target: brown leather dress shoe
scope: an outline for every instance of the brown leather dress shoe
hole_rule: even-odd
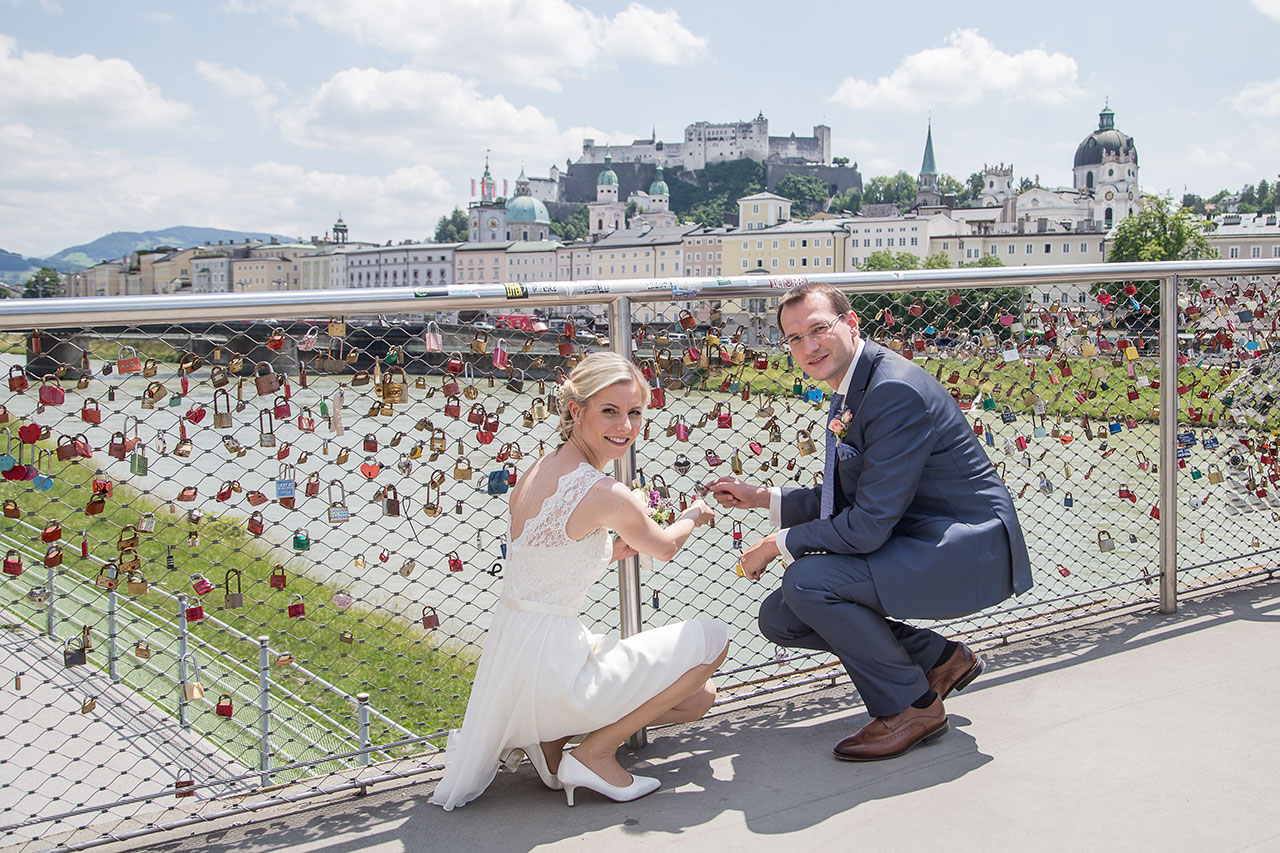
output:
[[[930,741],[946,733],[949,725],[940,697],[924,710],[909,706],[898,714],[876,718],[855,734],[841,741],[834,747],[833,754],[838,759],[852,761],[870,761],[894,758],[905,753],[918,744]]]
[[[931,669],[927,674],[927,680],[930,688],[936,692],[940,698],[945,700],[953,691],[961,691],[983,672],[986,663],[964,644],[959,644],[957,648],[946,662]]]

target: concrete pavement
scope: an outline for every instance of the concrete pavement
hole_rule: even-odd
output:
[[[502,773],[482,798],[450,814],[428,803],[433,779],[237,819],[193,834],[188,830],[107,848],[111,850],[324,853],[415,851],[511,851],[550,847],[563,851],[944,849],[949,850],[1280,850],[1280,722],[1280,584],[1273,579],[1189,601],[1171,618],[1147,610],[982,652],[990,665],[985,676],[947,702],[953,731],[895,761],[869,764],[839,763],[830,757],[831,745],[867,720],[847,685],[717,715],[693,725],[655,731],[648,748],[622,757],[624,765],[662,779],[661,791],[636,803],[614,804],[587,792],[571,810],[560,794],[544,790],[527,764],[514,774]]]

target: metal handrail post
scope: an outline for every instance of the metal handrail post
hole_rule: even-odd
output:
[[[1178,312],[1177,297],[1180,277],[1173,275],[1161,279],[1160,303],[1161,311],[1159,330],[1161,396],[1159,426],[1159,454],[1160,476],[1159,482],[1160,532],[1159,558],[1160,562],[1160,611],[1166,615],[1177,611],[1177,521],[1178,515],[1176,485],[1177,464],[1176,453],[1178,414],[1178,372],[1177,351]]]
[[[619,563],[618,576],[620,632],[623,639],[643,630],[642,617],[640,567],[640,556],[633,556]],[[612,351],[629,360],[633,357],[632,348],[631,299],[621,296],[609,305],[609,337]],[[624,457],[616,461],[614,467],[614,478],[619,482],[629,485],[635,480],[637,470],[635,445],[633,445]],[[632,748],[641,748],[647,745],[647,731],[642,728],[628,738],[627,745]]]
[[[359,692],[356,696],[357,702],[359,742],[361,753],[358,759],[362,765],[367,767],[372,762],[369,749],[370,745],[369,712],[369,694]]]
[[[259,699],[260,721],[259,746],[259,768],[261,772],[261,786],[265,788],[271,785],[270,769],[271,751],[270,738],[271,722],[270,689],[271,689],[269,636],[258,636],[259,648],[259,684],[260,688]]]
[[[118,597],[115,588],[108,591],[107,613],[108,621],[108,668],[110,680],[114,683],[120,683],[117,662],[118,655],[117,646],[117,611]]]
[[[186,617],[187,597],[184,593],[178,595],[177,633],[178,637],[178,715],[180,727],[184,729],[189,729],[189,723],[187,719],[187,703],[185,695],[185,687],[187,679],[186,665],[185,660],[188,653],[188,639]]]
[[[47,636],[55,639],[56,607],[57,592],[56,585],[56,574],[53,567],[48,567],[47,572],[47,588],[49,592],[49,598],[46,607],[46,626],[45,631]]]

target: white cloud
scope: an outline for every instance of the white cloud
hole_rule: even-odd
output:
[[[1252,4],[1257,11],[1275,20],[1280,21],[1280,0],[1252,0]]]
[[[904,58],[893,72],[874,81],[846,78],[831,97],[832,101],[856,108],[879,108],[921,112],[931,107],[974,105],[990,94],[997,94],[1011,100],[1026,100],[1057,104],[1082,93],[1077,86],[1077,63],[1067,54],[1036,48],[1013,54],[1002,52],[974,29],[958,29],[948,36],[944,47],[927,49]]]
[[[1237,110],[1247,116],[1280,116],[1280,79],[1272,81],[1253,81],[1248,83],[1235,95],[1226,100]]]
[[[426,150],[448,163],[476,165],[487,148],[509,157],[563,157],[565,142],[555,121],[531,105],[517,106],[501,95],[485,96],[474,83],[449,72],[423,69],[382,70],[370,68],[351,68],[336,73],[307,98],[279,112],[284,134],[297,144],[327,146],[405,155]],[[569,151],[580,149],[580,136]]]
[[[0,199],[0,220],[6,223],[3,248],[33,256],[47,255],[78,242],[92,240],[111,228],[137,230],[184,224],[270,231],[305,237],[322,231],[340,209],[352,228],[356,239],[430,238],[438,216],[457,201],[449,183],[430,165],[415,162],[381,174],[328,172],[270,160],[245,168],[208,165],[173,156],[137,156],[117,150],[80,147],[61,136],[20,123],[0,124],[0,184],[7,189]]]
[[[1240,160],[1222,148],[1218,148],[1210,151],[1200,146],[1194,146],[1186,157],[1186,161],[1195,167],[1229,167],[1241,172],[1249,172],[1253,167],[1249,162]]]
[[[156,85],[147,81],[129,61],[116,58],[101,59],[89,54],[67,57],[44,52],[24,51],[19,55],[13,37],[0,35],[0,113],[9,118],[41,123],[86,126],[98,129],[118,129],[145,130],[172,126],[188,116],[190,110],[185,104],[166,99]]]
[[[635,2],[613,17],[600,16],[563,0],[437,0],[428,4],[411,0],[230,0],[222,8],[234,12],[271,11],[296,21],[304,18],[365,43],[411,57],[418,62],[557,91],[561,74],[584,74],[620,60],[641,59],[663,65],[684,64],[706,53],[707,39],[689,32],[674,11],[659,12]]]
[[[260,76],[247,72],[234,66],[225,66],[215,62],[200,60],[195,63],[195,69],[199,75],[214,85],[226,95],[247,100],[261,118],[266,118],[276,103],[276,97],[269,92],[267,84]]]

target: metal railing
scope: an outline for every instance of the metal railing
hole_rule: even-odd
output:
[[[1275,373],[1277,263],[1246,261],[483,285],[431,288],[0,302],[0,339],[9,331],[3,416],[1,542],[23,565],[0,575],[0,607],[18,631],[10,660],[17,689],[0,694],[0,735],[22,747],[0,762],[0,778],[19,801],[0,807],[0,840],[82,847],[276,802],[434,770],[446,730],[458,726],[505,558],[505,500],[512,475],[555,444],[550,388],[586,349],[606,347],[636,360],[664,395],[635,451],[616,466],[615,478],[669,488],[674,500],[726,469],[748,478],[808,484],[821,467],[804,438],[821,440],[822,389],[812,388],[774,341],[772,300],[803,281],[833,282],[852,295],[865,334],[914,359],[951,391],[1011,489],[1031,549],[1037,587],[995,608],[939,626],[974,641],[997,641],[1146,602],[1172,613],[1180,591],[1272,573],[1277,542]],[[677,619],[713,615],[733,626],[732,654],[720,673],[724,703],[841,677],[829,656],[773,648],[754,632],[754,611],[769,588],[735,576],[736,551],[768,527],[760,514],[725,515],[670,562],[645,575],[634,558],[592,588],[584,618],[593,630],[627,635]],[[445,311],[575,311],[578,329],[515,330],[431,323]],[[41,764],[68,751],[73,739],[113,749],[112,780],[53,778]],[[71,664],[84,626],[106,642]],[[194,652],[206,696],[188,698]],[[1054,304],[1031,304],[1031,287],[1061,291]],[[154,721],[128,738],[116,718]],[[152,658],[128,657],[139,643],[151,644]]]

